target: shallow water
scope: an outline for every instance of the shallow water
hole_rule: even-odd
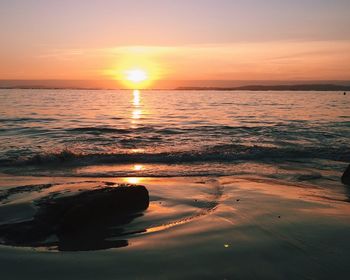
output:
[[[15,174],[36,175],[95,176],[181,176],[250,174],[268,176],[276,175],[276,166],[281,166],[285,169],[295,169],[296,164],[310,176],[327,175],[328,169],[339,173],[350,160],[350,116],[349,97],[337,92],[258,92],[240,91],[236,92],[198,91],[170,91],[36,90],[0,90],[0,171]]]
[[[347,237],[350,232],[349,220],[350,214],[349,193],[340,188],[325,189],[307,184],[290,185],[282,184],[277,180],[256,179],[239,179],[235,177],[147,178],[95,178],[86,183],[86,178],[29,177],[0,176],[0,189],[3,191],[29,183],[32,188],[18,188],[15,194],[1,201],[0,214],[2,221],[29,219],[27,203],[53,192],[65,195],[77,189],[88,188],[103,181],[126,183],[132,182],[146,185],[150,193],[150,206],[142,215],[122,226],[122,231],[139,233],[111,236],[112,240],[121,240],[125,242],[122,247],[103,250],[68,252],[57,252],[57,248],[33,247],[18,247],[0,246],[0,258],[3,279],[170,279],[345,279],[349,272],[348,262],[350,247]],[[41,184],[53,184],[39,191],[33,186]]]

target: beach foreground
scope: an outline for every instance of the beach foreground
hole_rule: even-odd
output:
[[[14,187],[43,184],[52,184],[53,189],[36,191],[24,189],[2,201],[0,208],[1,223],[28,219],[28,203],[46,192],[68,192],[75,188],[91,187],[96,182],[106,182],[140,184],[146,186],[150,195],[150,204],[148,209],[140,216],[123,226],[124,232],[139,232],[123,236],[126,246],[101,250],[66,252],[59,252],[57,248],[0,246],[1,279],[198,279],[343,279],[349,274],[350,243],[348,239],[350,232],[350,215],[349,192],[342,186],[328,188],[302,183],[295,184],[255,177],[206,177],[168,178],[76,178],[54,177],[24,177],[1,175],[1,193]]]

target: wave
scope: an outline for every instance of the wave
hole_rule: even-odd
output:
[[[0,159],[0,166],[5,166],[10,167],[19,166],[57,164],[75,166],[83,166],[97,164],[112,164],[143,163],[178,164],[208,162],[232,162],[245,160],[246,161],[263,161],[286,160],[295,160],[308,158],[321,159],[350,162],[350,147],[335,147],[337,148],[327,147],[323,148],[317,147],[307,147],[303,148],[293,147],[283,147],[248,146],[232,144],[213,146],[205,149],[194,151],[164,152],[153,153],[149,152],[135,153],[76,153],[67,149],[59,152],[45,153],[32,155],[25,158],[15,159]]]
[[[185,133],[187,132],[180,129],[156,128],[157,127],[149,126],[144,126],[130,129],[124,128],[115,128],[99,126],[94,126],[92,127],[80,127],[68,129],[66,129],[67,132],[72,133],[99,134],[97,135],[104,134],[121,134],[126,135],[128,134],[140,132],[145,133],[150,133],[171,134],[178,134]]]
[[[136,133],[139,132],[146,133],[177,134],[200,133],[204,134],[212,132],[217,133],[241,133],[239,132],[248,133],[267,133],[273,135],[277,135],[284,133],[294,135],[296,131],[300,134],[305,134],[308,136],[313,133],[320,133],[318,132],[337,134],[334,130],[339,128],[343,128],[345,129],[350,128],[350,121],[320,123],[316,123],[311,126],[305,121],[290,121],[289,123],[257,122],[251,120],[245,125],[236,126],[224,125],[201,125],[197,123],[196,124],[182,127],[161,127],[149,125],[141,126],[133,128],[122,128],[106,126],[87,126],[64,129],[67,133],[105,134],[111,133],[122,134]]]
[[[50,122],[57,121],[57,119],[51,118],[31,118],[25,117],[27,118],[0,118],[0,123],[6,123],[29,122]]]
[[[66,131],[74,133],[100,134],[109,133],[120,133],[122,134],[131,132],[131,130],[127,129],[122,129],[103,127],[79,127],[77,128],[67,129]]]

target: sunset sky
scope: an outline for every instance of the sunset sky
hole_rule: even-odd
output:
[[[350,0],[285,0],[175,0],[1,0],[0,5],[0,32],[1,36],[0,55],[0,80],[108,80],[120,87],[126,86],[126,72],[132,69],[143,69],[154,86],[181,86],[185,81],[202,80],[207,81],[254,80],[350,80]]]

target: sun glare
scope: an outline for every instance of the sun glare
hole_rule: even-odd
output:
[[[139,83],[147,80],[148,79],[148,75],[147,74],[144,70],[138,69],[132,69],[125,71],[126,77],[127,80],[134,83]]]
[[[140,90],[144,89],[148,89],[156,83],[156,82],[164,77],[164,71],[159,64],[154,62],[147,58],[140,57],[136,54],[134,58],[131,54],[126,56],[119,61],[112,63],[110,67],[103,70],[103,75],[108,76],[117,81],[120,87],[124,89]]]
[[[130,69],[122,71],[123,75],[121,79],[125,86],[132,89],[141,89],[149,87],[151,83],[152,77],[151,79],[151,74],[147,71],[141,68],[130,68]]]
[[[117,83],[121,88],[137,90],[148,89],[152,86],[159,80],[164,78],[165,72],[164,67],[162,67],[156,59],[157,54],[155,50],[145,47],[126,47],[119,50],[121,54],[117,61],[111,61],[108,67],[103,70],[103,75],[108,76],[117,81]]]

